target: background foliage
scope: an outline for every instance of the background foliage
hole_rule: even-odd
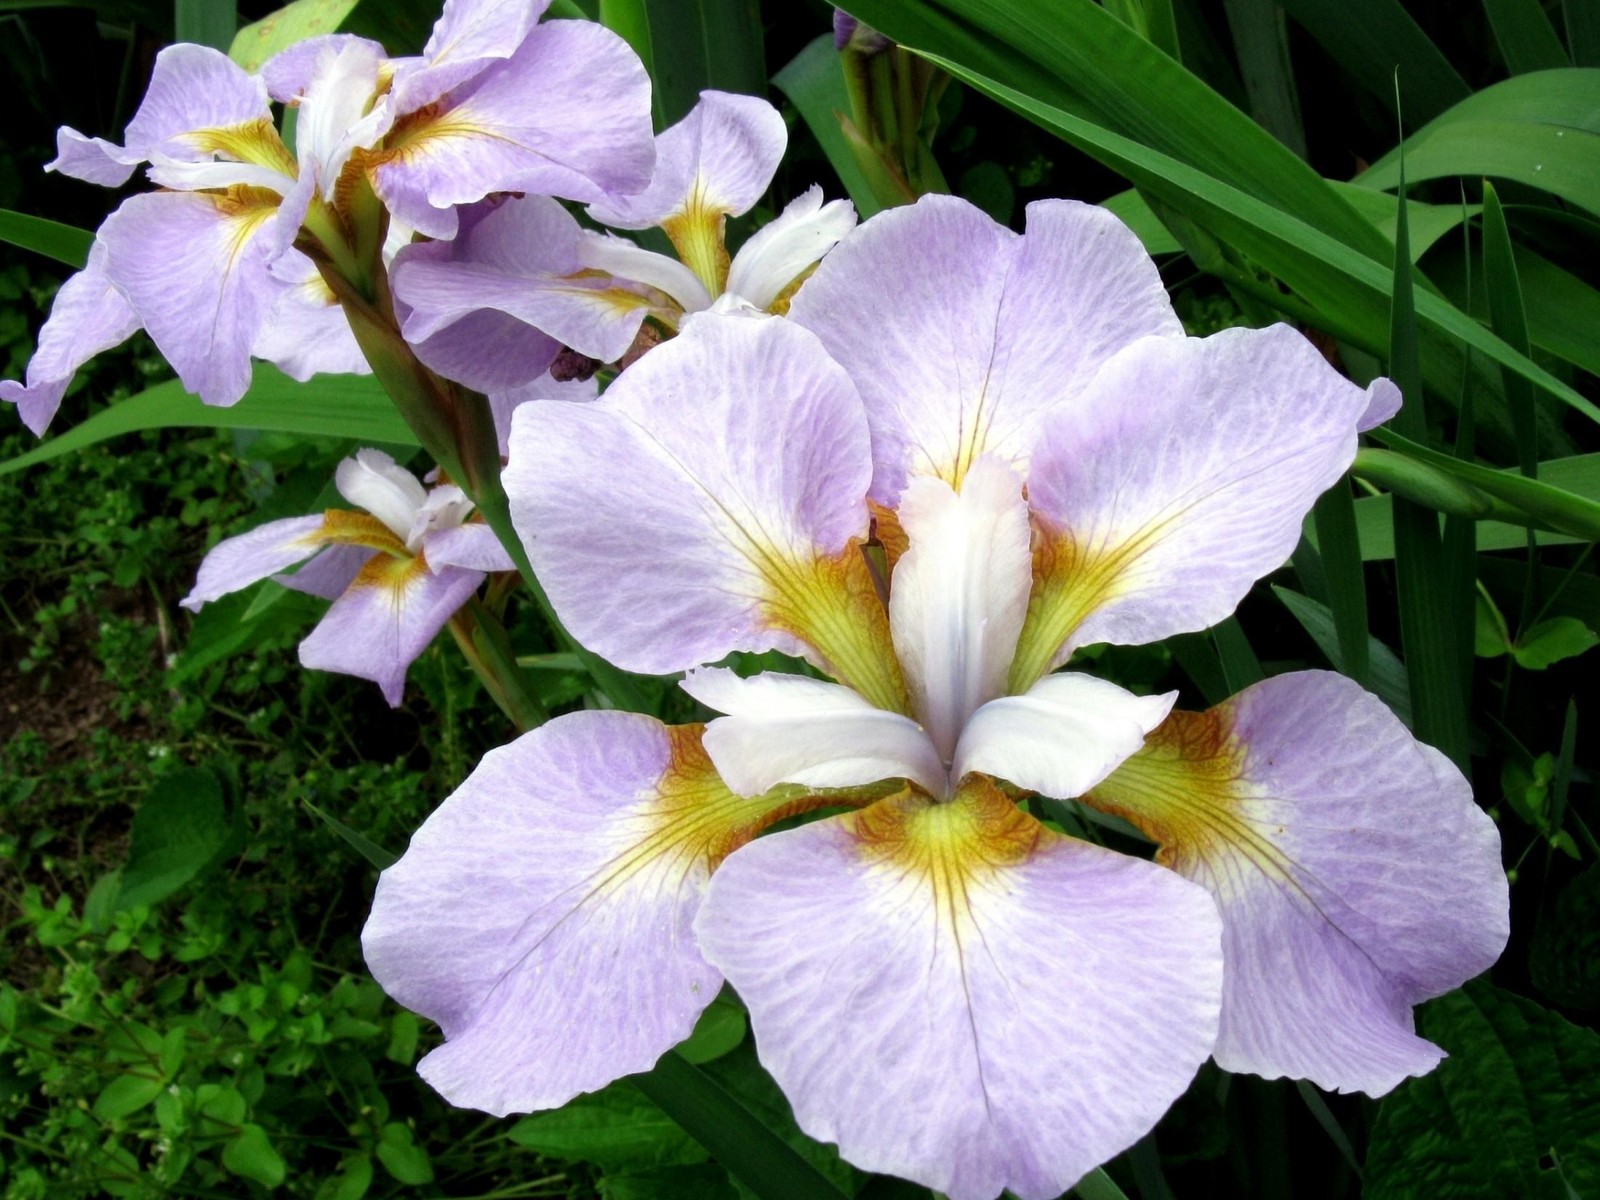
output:
[[[1589,544],[1600,530],[1600,291],[1600,5],[1587,0],[1284,0],[858,0],[851,10],[956,78],[891,154],[920,188],[945,186],[1018,227],[1028,200],[1061,195],[1110,203],[1146,240],[1192,333],[1287,318],[1360,380],[1383,369],[1405,385],[1409,405],[1315,512],[1299,552],[1220,628],[1148,649],[1102,651],[1101,667],[1128,687],[1179,687],[1195,707],[1280,670],[1330,665],[1367,684],[1466,769],[1500,825],[1513,878],[1513,943],[1493,976],[1423,1008],[1418,1025],[1452,1057],[1379,1102],[1205,1070],[1153,1134],[1077,1189],[1084,1197],[1600,1197],[1600,850],[1593,784],[1594,645],[1600,638],[1600,585]],[[297,387],[265,369],[237,409],[206,409],[179,391],[139,338],[81,373],[56,434],[39,445],[12,425],[0,445],[0,923],[0,1183],[8,1197],[175,1196],[815,1196],[758,1155],[731,1175],[659,1108],[661,1081],[623,1082],[554,1113],[505,1123],[446,1108],[412,1072],[434,1033],[385,999],[363,970],[357,940],[378,863],[509,729],[447,644],[428,653],[395,713],[361,682],[299,671],[292,650],[317,608],[269,583],[190,617],[176,607],[206,546],[253,523],[318,507],[333,463],[359,442],[414,455],[407,431],[374,384],[335,378]],[[93,229],[115,198],[41,172],[59,123],[115,137],[137,104],[154,52],[174,37],[211,42],[256,63],[297,29],[354,29],[410,53],[437,15],[427,0],[300,0],[281,14],[201,0],[0,1],[0,54],[12,81],[0,133],[0,208]],[[852,113],[823,5],[724,0],[565,0],[557,12],[599,17],[628,37],[654,73],[658,126],[678,119],[705,85],[771,95],[791,123],[791,152],[770,195],[735,239],[815,180],[869,213],[898,199],[881,157],[855,154],[834,113]],[[736,1000],[710,1008],[684,1057],[840,1191],[873,1200],[928,1194],[853,1171],[799,1134],[755,1058]],[[0,364],[14,378],[82,235],[1,214],[0,270]],[[530,672],[550,706],[572,706],[594,685],[574,659],[545,654]],[[517,645],[545,644],[536,615],[526,612]]]

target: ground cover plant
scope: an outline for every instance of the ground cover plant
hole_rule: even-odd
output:
[[[1600,10],[1583,3],[859,0],[844,12],[821,5],[298,1],[286,8],[125,3],[0,9],[16,90],[0,192],[4,430],[0,752],[6,938],[0,1001],[0,1177],[8,1195],[805,1197],[1584,1196],[1600,1193],[1595,828],[1587,680],[1600,630],[1596,367]]]

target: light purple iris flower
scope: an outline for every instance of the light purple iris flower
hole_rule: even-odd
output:
[[[324,617],[299,647],[300,660],[305,667],[353,675],[376,682],[392,707],[401,703],[406,671],[453,615],[473,596],[488,572],[514,570],[513,562],[487,524],[465,522],[473,506],[459,487],[446,484],[429,489],[380,450],[365,449],[339,464],[334,481],[342,497],[364,511],[330,510],[322,514],[272,521],[216,545],[202,562],[194,588],[181,604],[191,610],[270,577],[293,589],[334,601]],[[294,574],[280,574],[301,561],[306,563]]]
[[[1507,940],[1508,901],[1497,832],[1458,770],[1349,679],[1320,671],[1277,675],[1200,714],[1061,666],[1088,643],[1142,644],[1213,626],[1289,555],[1314,499],[1350,466],[1362,424],[1393,410],[1394,387],[1356,388],[1287,326],[1185,337],[1153,265],[1129,230],[1101,209],[1058,200],[1031,205],[1021,237],[957,199],[931,197],[871,219],[822,263],[783,319],[705,315],[629,369],[594,403],[524,405],[516,414],[506,484],[533,563],[568,629],[623,668],[688,674],[683,687],[721,715],[704,726],[668,727],[644,716],[594,711],[564,716],[491,753],[382,876],[363,944],[374,975],[396,999],[441,1023],[446,1040],[419,1069],[452,1102],[500,1113],[547,1108],[656,1062],[728,980],[748,1007],[759,1054],[807,1131],[862,1168],[911,1178],[957,1200],[1047,1200],[1148,1132],[1203,1064],[1377,1095],[1437,1065],[1443,1051],[1415,1035],[1411,1007],[1487,969]],[[1062,834],[1029,810],[1032,795],[1079,802],[1128,821],[1159,846],[1153,862]],[[834,679],[701,667],[736,650],[798,654]],[[838,804],[852,811],[757,838],[775,819]]]
[[[563,345],[601,362],[614,362],[627,353],[647,316],[675,331],[686,315],[715,308],[782,312],[795,285],[857,222],[849,201],[824,202],[820,187],[812,187],[756,233],[730,259],[725,242],[726,219],[747,212],[765,194],[786,147],[787,129],[776,108],[756,97],[707,90],[689,115],[658,137],[655,173],[644,192],[589,205],[588,212],[596,221],[620,229],[660,228],[668,234],[679,257],[652,252],[623,237],[585,230],[559,203],[537,196],[490,201],[462,213],[462,234],[453,241],[412,245],[399,253],[393,273],[395,295],[406,310],[402,329],[428,366],[485,393],[523,385],[549,367]]]
[[[653,166],[648,76],[623,40],[597,24],[580,21],[537,22],[549,0],[449,0],[421,58],[393,60],[374,42],[348,35],[318,37],[289,47],[252,76],[215,49],[189,44],[170,46],[158,56],[148,91],[120,146],[63,127],[52,169],[105,186],[120,186],[142,162],[161,191],[131,197],[100,227],[86,269],[63,286],[23,383],[0,381],[0,396],[19,405],[24,422],[40,434],[80,364],[143,326],[189,389],[211,404],[233,404],[249,386],[251,354],[273,361],[293,375],[366,369],[340,309],[298,239],[343,269],[359,255],[362,229],[376,226],[380,211],[360,208],[365,188],[404,230],[447,239],[457,233],[456,207],[505,191],[597,201],[646,186]],[[288,150],[272,123],[272,100],[298,109],[294,154]]]

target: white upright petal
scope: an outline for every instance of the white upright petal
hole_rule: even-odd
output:
[[[910,481],[897,513],[910,543],[893,571],[889,606],[892,636],[914,707],[947,765],[967,718],[984,703],[1004,693],[1012,656],[1027,609],[1031,577],[1030,531],[1020,476],[999,459],[985,456],[972,465],[958,494],[944,480],[926,475]]]
[[[760,309],[767,309],[800,275],[815,264],[856,226],[858,216],[849,200],[837,200],[824,205],[822,188],[815,185],[789,203],[781,214],[750,237],[732,259],[725,291]]]
[[[354,148],[370,148],[387,129],[383,120],[366,120],[386,61],[379,46],[358,38],[329,39],[318,55],[310,81],[300,99],[296,128],[296,152],[302,171],[312,171],[323,194],[328,196]]]
[[[909,718],[875,707],[852,689],[823,680],[771,672],[744,679],[724,668],[705,668],[690,672],[680,686],[707,706],[729,715],[709,722],[702,741],[723,780],[734,792],[753,797],[782,782],[817,787],[853,787],[893,778],[909,778],[937,797],[946,792],[946,771],[925,732]]]
[[[455,528],[461,525],[473,507],[473,502],[460,487],[448,483],[432,489],[414,515],[410,531],[406,536],[407,548],[414,551],[421,545],[426,535]]]
[[[975,712],[961,735],[951,776],[958,780],[969,772],[979,771],[1051,797],[1071,799],[1091,790],[1144,744],[1145,736],[1167,718],[1178,693],[1140,697],[1104,680],[1072,671],[1043,677],[1025,694],[994,699]]]
[[[410,472],[396,464],[389,455],[375,449],[360,449],[354,457],[343,460],[336,470],[335,483],[337,490],[347,501],[364,509],[378,519],[402,540],[410,538],[417,515],[429,499],[425,488]]]

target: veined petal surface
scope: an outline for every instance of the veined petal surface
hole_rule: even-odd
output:
[[[940,478],[915,478],[905,489],[897,514],[909,544],[892,571],[889,609],[892,637],[915,711],[947,768],[968,717],[1004,691],[1015,646],[1026,613],[1031,576],[1030,531],[1021,478],[1004,461],[988,456],[976,462],[957,492]]]
[[[728,715],[709,722],[704,737],[705,747],[723,780],[737,793],[753,797],[783,782],[821,788],[856,787],[892,778],[908,778],[936,797],[946,793],[946,770],[926,732],[907,716],[877,708],[848,687],[807,677],[767,671],[745,679],[724,668],[704,668],[690,672],[680,686],[706,706]]]
[[[447,0],[427,43],[421,61],[398,77],[394,91],[399,111],[410,112],[441,97],[445,93],[475,77],[497,61],[511,57],[549,5],[549,0]]]
[[[354,337],[347,318],[310,258],[291,248],[271,265],[272,275],[286,285],[263,324],[252,347],[253,356],[270,362],[296,380],[305,381],[319,374],[371,374],[371,368]]]
[[[105,250],[99,241],[92,244],[85,268],[64,282],[54,298],[50,315],[40,329],[35,351],[26,368],[25,383],[0,379],[0,398],[16,404],[23,423],[36,435],[44,434],[77,370],[93,356],[122,342],[139,328],[139,321],[120,292],[110,282],[104,272]]]
[[[800,1127],[859,1167],[913,1179],[956,1200],[992,1200],[1006,1187],[1024,1200],[1051,1200],[1150,1129],[1209,1055],[1216,1028],[1222,972],[1217,910],[1202,890],[1152,864],[1049,832],[979,777],[944,804],[900,793],[859,812],[774,834],[736,851],[716,874],[695,927],[704,953],[728,978],[748,1006],[761,1060],[788,1096]]]
[[[980,454],[995,453],[1025,474],[1044,414],[1072,402],[1110,355],[1147,334],[1177,338],[1183,334],[1154,265],[1132,232],[1104,209],[1069,201],[1040,201],[1028,206],[1026,235],[1014,235],[963,199],[928,195],[914,205],[880,212],[831,252],[790,303],[790,317],[815,332],[860,388],[872,426],[876,467],[872,498],[892,508],[909,477],[927,473],[956,486]]]
[[[1082,645],[1100,642],[1137,645],[1208,627],[1228,616],[1254,583],[1288,559],[1313,501],[1345,471],[1356,453],[1356,423],[1368,404],[1365,392],[1335,372],[1305,337],[1286,325],[1260,330],[1230,329],[1204,339],[1150,337],[1108,362],[1072,407],[1050,417],[1034,453],[1028,493],[1037,528],[1033,596],[1010,680],[1019,692]]]
[[[1022,788],[1060,799],[1076,798],[1103,780],[1121,763],[1142,746],[1146,735],[1167,717],[1178,693],[1139,697],[1110,682],[1073,671],[1044,676],[1026,694],[997,698],[979,708],[962,730],[952,774],[958,780],[973,770],[1006,780]]]
[[[642,294],[619,287],[609,278],[579,275],[587,266],[580,254],[583,231],[558,201],[541,195],[484,203],[462,216],[462,231],[453,241],[415,244],[400,251],[392,268],[395,293],[409,309],[402,331],[426,359],[431,342],[464,318],[488,311],[510,317],[524,326],[515,343],[536,345],[549,339],[606,363],[621,357],[632,343],[650,303]],[[518,378],[495,389],[534,379],[548,367],[550,356],[530,352]],[[485,354],[481,338],[473,337],[468,358]]]
[[[267,522],[245,533],[223,540],[209,551],[200,565],[195,585],[181,603],[182,607],[196,612],[205,604],[276,574],[316,554],[326,543],[319,535],[325,525],[322,514]]]
[[[650,83],[641,63],[621,38],[591,21],[556,21],[535,26],[510,58],[491,66],[441,100],[398,118],[380,150],[365,158],[376,191],[399,221],[431,237],[448,239],[457,233],[455,206],[475,202],[494,192],[524,192],[593,202],[613,192],[633,191],[647,183],[655,155],[650,123]]]
[[[587,379],[555,380],[546,373],[525,384],[488,393],[501,456],[508,456],[510,451],[510,433],[513,413],[521,404],[542,400],[585,402],[595,399],[598,395],[597,382],[593,377]]]
[[[379,553],[371,558],[298,649],[303,667],[352,675],[375,682],[391,707],[402,703],[406,671],[453,615],[469,599],[483,581],[482,572],[451,567],[432,570],[422,554],[412,558]]]
[[[382,875],[362,943],[373,975],[399,1002],[439,1022],[448,1041],[422,1060],[421,1074],[451,1102],[500,1114],[550,1108],[623,1075],[650,1069],[662,1053],[687,1036],[722,984],[721,975],[703,959],[690,928],[715,863],[774,815],[765,803],[736,798],[724,787],[699,744],[699,726],[669,728],[648,717],[610,711],[563,715],[487,755],[469,778],[417,831],[406,854]]]
[[[523,404],[514,415],[510,464],[504,478],[516,527],[561,619],[578,640],[628,670],[666,674],[717,660],[736,649],[807,654],[881,707],[904,711],[904,691],[889,643],[888,622],[857,543],[869,530],[865,493],[871,468],[866,423],[851,382],[811,335],[786,321],[702,314],[679,336],[646,354],[592,404]]]
[[[1405,1078],[1432,1070],[1444,1053],[1414,1034],[1411,1006],[1460,985],[1495,962],[1508,937],[1508,889],[1496,827],[1473,801],[1470,785],[1442,754],[1416,740],[1381,702],[1342,675],[1306,671],[1270,678],[1205,713],[1175,713],[1086,801],[1128,818],[1162,844],[1159,860],[1210,890],[1222,912],[1226,986],[1215,1058],[1226,1070],[1308,1079],[1325,1089],[1382,1095]]]
[[[123,295],[187,389],[209,404],[229,406],[243,396],[251,381],[250,352],[265,319],[286,285],[271,274],[271,226],[278,214],[278,196],[258,189],[234,188],[225,193],[161,192],[131,196],[103,224],[97,237],[106,248],[105,274]]]
[[[596,221],[616,228],[642,229],[674,222],[714,221],[720,231],[722,217],[742,215],[760,199],[771,182],[787,143],[787,131],[781,115],[768,101],[755,97],[707,89],[689,114],[656,138],[656,159],[649,185],[638,194],[614,196],[589,205],[589,213]]]

